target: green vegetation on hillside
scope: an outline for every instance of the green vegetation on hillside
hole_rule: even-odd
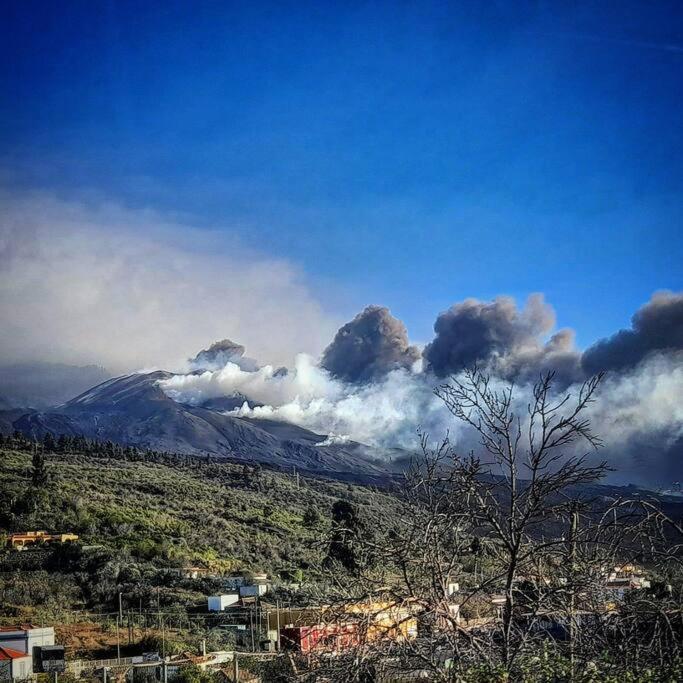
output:
[[[334,502],[340,499],[353,502],[367,517],[378,514],[392,504],[389,496],[370,489],[329,480],[301,478],[298,486],[294,476],[251,465],[206,462],[156,454],[118,453],[114,455],[46,452],[44,458],[26,449],[0,449],[0,466],[3,483],[0,493],[0,532],[4,534],[32,530],[77,533],[81,539],[75,546],[59,546],[41,552],[8,550],[5,536],[0,553],[0,584],[4,616],[54,615],[61,610],[113,608],[120,590],[129,606],[174,605],[190,609],[220,585],[210,579],[181,579],[171,569],[196,564],[218,572],[260,570],[283,578],[304,576],[320,564],[327,548],[320,540],[326,535]]]

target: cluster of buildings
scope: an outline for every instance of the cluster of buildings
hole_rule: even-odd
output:
[[[259,643],[264,649],[297,651],[306,654],[316,651],[338,652],[365,642],[387,638],[400,641],[417,637],[417,619],[411,606],[401,606],[385,601],[372,601],[346,604],[335,606],[281,607],[261,599],[270,591],[271,585],[266,574],[254,574],[247,576],[234,576],[223,579],[232,591],[207,597],[208,612],[238,612],[240,608],[246,608],[259,603],[260,620],[266,638]]]
[[[333,606],[315,607],[281,610],[268,614],[268,628],[269,638],[277,640],[281,649],[306,654],[320,651],[335,653],[364,644],[388,640],[404,642],[418,637],[418,622],[415,607],[411,602],[400,604],[384,600],[370,601]]]
[[[271,585],[266,573],[258,573],[251,575],[239,575],[227,577],[223,579],[228,591],[220,594],[207,597],[207,609],[211,612],[221,612],[231,607],[240,606],[247,604],[252,603],[254,599],[262,597],[270,590]]]
[[[189,566],[173,570],[186,579],[220,578],[224,589],[221,593],[207,596],[207,612],[216,616],[223,626],[249,631],[252,655],[286,651],[308,655],[314,653],[334,654],[366,644],[384,641],[405,642],[419,637],[420,607],[414,600],[400,603],[381,598],[338,605],[283,607],[270,601],[271,582],[266,574],[260,573],[218,577],[205,567]],[[25,625],[0,628],[0,681],[28,680],[40,673],[58,673],[66,670],[64,648],[55,644],[54,629]],[[446,629],[454,627],[476,628],[502,610],[505,600],[503,595],[486,595],[488,617],[460,623],[459,584],[452,582],[445,587],[445,610],[429,628]],[[622,599],[628,591],[651,587],[643,569],[631,564],[625,565],[603,569],[600,580],[605,590],[607,601]],[[79,540],[75,534],[48,534],[41,530],[10,535],[7,545],[18,550],[50,544],[70,543]],[[202,652],[200,656],[187,653],[174,666],[194,665],[221,666],[227,654]],[[139,657],[130,659],[129,666],[141,670],[163,665],[166,674],[167,658],[157,658],[157,664]],[[544,576],[525,576],[518,579],[534,583],[557,580]],[[543,615],[548,632],[557,626],[555,614]],[[233,679],[226,675],[226,680],[237,680],[236,668]],[[235,667],[237,654],[232,653]],[[234,624],[223,623],[235,620]]]
[[[607,572],[605,584],[605,589],[611,593],[617,598],[622,599],[628,591],[650,588],[651,584],[644,571],[634,564],[629,563],[614,568]]]

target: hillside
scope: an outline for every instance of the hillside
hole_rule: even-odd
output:
[[[164,393],[157,382],[171,375],[162,371],[130,375],[109,380],[91,389],[62,405],[46,411],[0,411],[0,431],[10,435],[15,429],[32,438],[42,438],[48,431],[56,437],[62,434],[76,436],[180,454],[203,455],[249,461],[257,461],[284,469],[298,468],[345,478],[353,477],[367,481],[386,477],[391,469],[390,459],[395,453],[385,453],[354,442],[322,445],[327,437],[293,425],[267,420],[242,419],[225,414],[225,403],[208,402],[208,407],[178,403]]]
[[[215,587],[210,580],[187,582],[172,578],[169,569],[196,563],[217,571],[264,570],[277,577],[298,569],[305,573],[320,561],[326,545],[320,542],[329,526],[330,508],[339,497],[354,503],[364,515],[371,517],[391,508],[391,497],[369,489],[329,480],[301,477],[298,487],[295,476],[248,465],[159,457],[155,462],[70,453],[45,455],[48,482],[37,489],[31,482],[31,453],[5,449],[0,452],[0,474],[4,483],[0,491],[0,533],[40,529],[55,532],[78,533],[82,546],[44,551],[0,552],[0,587],[4,616],[38,617],[61,610],[112,607],[119,589],[132,596],[135,605],[150,605],[159,598],[156,589],[161,588],[161,603],[194,605]]]

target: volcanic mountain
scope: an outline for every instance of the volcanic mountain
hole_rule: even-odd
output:
[[[325,437],[289,423],[267,420],[232,417],[224,412],[241,404],[243,397],[229,397],[221,401],[214,400],[202,406],[193,406],[176,402],[164,393],[158,382],[171,377],[171,373],[157,371],[144,374],[134,374],[107,380],[64,404],[45,411],[0,411],[0,430],[7,432],[15,430],[40,439],[47,431],[55,435],[82,435],[88,438],[180,454],[200,455],[265,463],[281,468],[293,468],[326,474],[337,477],[372,478],[385,476],[390,468],[385,454],[359,443],[352,442],[324,445]]]

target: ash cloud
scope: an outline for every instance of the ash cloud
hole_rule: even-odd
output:
[[[339,329],[332,342],[324,351],[321,361],[321,367],[328,371],[334,378],[353,383],[360,383],[374,381],[399,368],[409,369],[421,358],[418,348],[409,344],[406,326],[399,320],[392,316],[387,308],[378,306],[368,306],[352,320]]]
[[[196,356],[188,361],[191,368],[198,370],[217,370],[222,368],[229,363],[233,363],[245,371],[252,372],[258,370],[258,365],[255,360],[244,356],[246,350],[244,346],[237,343],[229,339],[224,339],[214,343],[206,349],[201,350]]]
[[[530,386],[543,371],[556,371],[555,391],[575,393],[586,375],[570,329],[553,330],[556,315],[540,296],[534,296],[520,309],[512,299],[501,297],[488,304],[471,299],[456,305],[437,319],[436,339],[425,349],[426,368],[407,367],[415,352],[400,353],[400,349],[412,349],[402,324],[377,307],[367,309],[340,330],[330,347],[337,365],[327,368],[308,354],[298,355],[293,368],[284,374],[268,364],[250,373],[231,360],[219,370],[175,376],[161,384],[167,393],[181,402],[200,404],[225,396],[245,396],[250,401],[230,405],[229,415],[290,422],[337,439],[352,439],[372,445],[414,447],[417,426],[437,438],[449,431],[452,442],[464,450],[475,446],[461,425],[455,422],[432,390],[446,375],[456,374],[473,359],[486,367],[495,383],[515,378],[519,414],[524,416],[530,396]],[[672,351],[668,344],[666,350],[649,352],[633,367],[610,371],[601,385],[598,401],[590,408],[594,428],[607,445],[596,457],[605,458],[615,467],[612,481],[646,483],[656,488],[683,476],[681,461],[683,438],[683,351]],[[398,330],[397,354],[376,352],[385,348],[386,339],[376,340],[378,323],[372,324],[373,313],[390,321],[390,330]],[[351,344],[348,369],[344,366],[346,344]],[[352,341],[360,337],[358,354]],[[433,362],[441,360],[438,375]],[[396,335],[385,334],[390,341]]]
[[[564,329],[556,332],[546,344],[543,340],[555,325],[555,313],[551,306],[546,303],[542,295],[536,294],[529,297],[524,308],[519,309],[511,297],[499,297],[488,303],[471,298],[456,304],[438,316],[434,326],[435,339],[425,347],[423,354],[428,369],[440,378],[457,373],[476,364],[485,366],[500,377],[522,381],[536,380],[543,371],[554,370],[558,384],[565,386],[581,379],[580,355],[575,348],[573,331]]]
[[[671,352],[683,349],[683,293],[658,292],[633,315],[631,329],[622,329],[612,336],[598,342],[585,351],[582,360],[583,367],[589,375],[604,370],[621,371],[635,366],[653,352]]]

